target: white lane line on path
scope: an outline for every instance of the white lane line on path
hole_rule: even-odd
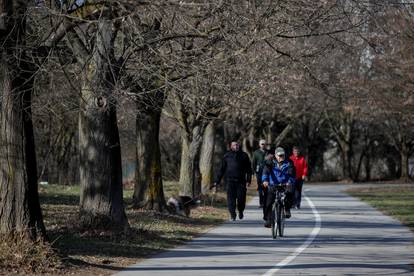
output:
[[[321,229],[321,217],[312,201],[306,196],[304,197],[311,208],[315,219],[315,223],[314,227],[312,231],[305,242],[299,247],[290,255],[277,264],[276,263],[275,267],[267,271],[263,276],[269,276],[273,275],[278,271],[284,266],[288,265],[291,262],[300,254],[307,248],[309,247],[311,243],[312,243],[319,233]]]

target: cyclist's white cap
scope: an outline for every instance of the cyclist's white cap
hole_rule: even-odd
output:
[[[275,150],[275,155],[285,155],[285,150],[281,147],[277,147]]]

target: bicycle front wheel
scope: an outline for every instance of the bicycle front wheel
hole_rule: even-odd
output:
[[[272,208],[271,223],[272,229],[271,227],[272,234],[272,238],[275,239],[277,238],[277,227],[276,223],[277,213],[276,204],[273,204]]]
[[[278,226],[279,236],[282,237],[284,236],[285,220],[285,209],[283,205],[279,205],[279,209],[280,209],[278,213],[278,219],[277,217],[278,222]]]

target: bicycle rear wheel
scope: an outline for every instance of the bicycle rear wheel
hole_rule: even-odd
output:
[[[276,221],[277,215],[276,210],[277,212],[276,205],[277,204],[273,204],[272,207],[271,223],[272,229],[271,227],[272,234],[272,238],[275,239],[277,238],[277,228]]]

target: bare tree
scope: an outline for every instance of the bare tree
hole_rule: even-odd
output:
[[[111,16],[116,15],[115,7],[111,5],[91,5],[92,11],[82,15],[93,20],[78,25],[75,31],[71,33],[67,40],[80,66],[83,70],[82,75],[79,121],[79,160],[81,193],[80,198],[80,212],[82,224],[87,227],[95,227],[110,228],[116,230],[123,230],[128,224],[123,203],[122,170],[120,142],[117,120],[116,98],[113,94],[118,77],[119,66],[115,57],[114,44],[118,28]]]
[[[45,230],[39,200],[37,186],[37,169],[32,120],[31,101],[35,71],[24,50],[26,29],[25,20],[27,9],[27,1],[2,1],[0,8],[0,18],[1,70],[2,101],[1,105],[0,156],[0,233],[11,235],[22,233],[34,240],[38,235],[45,236]]]

